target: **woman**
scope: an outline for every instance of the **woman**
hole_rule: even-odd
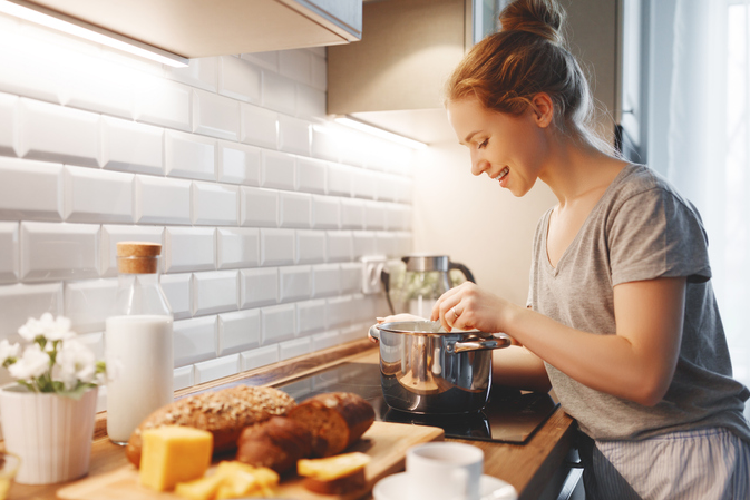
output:
[[[449,120],[461,143],[469,148],[473,175],[485,174],[516,196],[524,196],[539,179],[551,188],[559,203],[542,216],[535,235],[527,308],[520,307],[468,282],[442,295],[431,315],[445,327],[507,333],[526,348],[511,366],[524,366],[527,376],[543,365],[564,410],[577,420],[583,437],[581,448],[587,499],[750,499],[750,429],[741,412],[750,392],[731,377],[730,358],[711,284],[706,235],[696,208],[663,179],[646,167],[631,164],[608,152],[587,128],[591,100],[585,77],[559,35],[564,12],[552,0],[521,0],[511,3],[500,16],[503,29],[473,47],[448,82],[446,103]],[[497,352],[496,363],[503,370],[504,352]]]

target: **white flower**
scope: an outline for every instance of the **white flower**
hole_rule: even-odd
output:
[[[87,346],[78,340],[73,339],[64,342],[56,357],[56,364],[53,368],[52,377],[54,381],[62,381],[65,385],[67,390],[74,389],[78,381],[86,383],[91,383],[95,381],[96,377],[96,362],[94,354],[89,350]]]
[[[2,364],[7,358],[12,357],[17,357],[20,351],[20,345],[17,343],[11,344],[6,340],[2,340],[0,343],[0,364]]]
[[[18,332],[26,341],[34,341],[37,337],[41,336],[49,341],[66,340],[74,337],[75,333],[70,330],[71,322],[67,317],[59,316],[54,320],[50,313],[44,313],[39,319],[29,318],[26,324],[19,328]]]
[[[37,344],[32,344],[24,351],[23,355],[16,363],[9,366],[8,369],[13,378],[27,380],[38,377],[49,370],[50,357],[46,352],[42,352],[40,348]]]

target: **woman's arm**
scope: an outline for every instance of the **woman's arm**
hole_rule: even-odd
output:
[[[443,295],[433,310],[433,319],[441,321],[446,328],[477,329],[485,331],[501,331],[510,335],[539,357],[579,382],[594,389],[646,405],[653,405],[660,401],[671,383],[680,348],[685,297],[685,278],[661,278],[653,280],[621,284],[614,287],[616,335],[600,335],[579,331],[561,324],[543,315],[510,303],[469,283],[462,284]],[[455,306],[458,319],[450,309]]]

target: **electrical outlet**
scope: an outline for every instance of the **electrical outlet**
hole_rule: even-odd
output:
[[[362,290],[363,294],[376,294],[382,292],[381,274],[387,263],[387,256],[376,255],[374,256],[364,256],[361,258],[362,266]]]

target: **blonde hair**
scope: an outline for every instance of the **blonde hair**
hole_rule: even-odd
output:
[[[553,123],[564,134],[582,139],[597,148],[611,154],[611,148],[592,131],[593,101],[586,77],[576,59],[568,49],[562,31],[566,12],[553,0],[517,0],[510,3],[500,14],[501,30],[489,36],[475,45],[454,70],[446,85],[446,102],[475,96],[484,107],[517,116],[525,111],[536,94],[544,91],[553,101],[555,113]]]

